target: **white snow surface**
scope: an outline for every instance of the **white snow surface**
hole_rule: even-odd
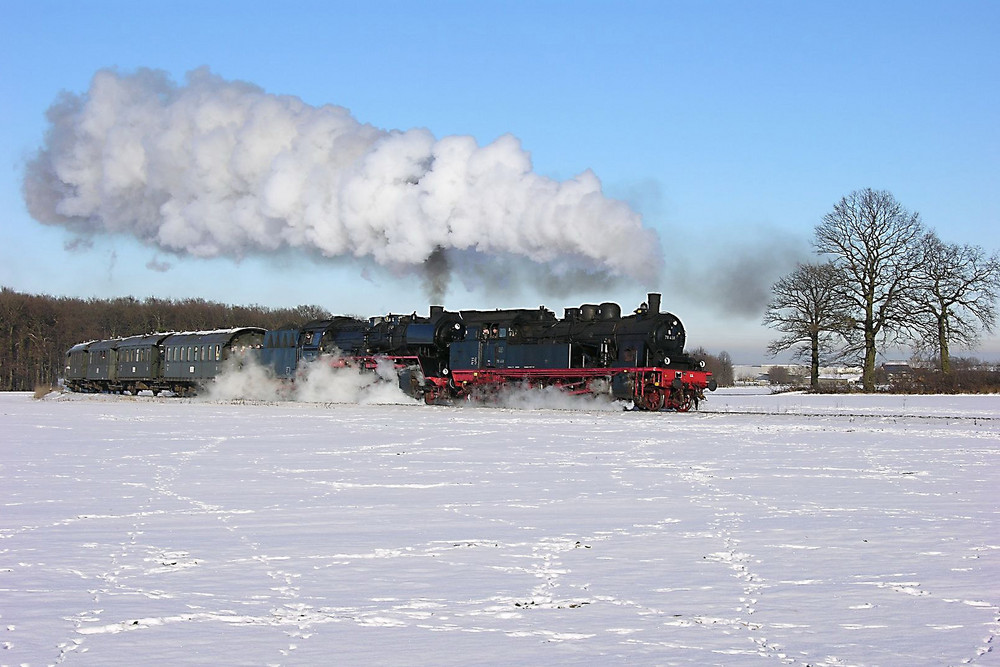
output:
[[[1000,396],[828,396],[714,393],[698,413],[643,413],[601,409],[584,403],[553,409],[428,407],[403,400],[396,404],[303,403],[51,394],[41,401],[21,392],[0,395],[0,665],[246,664],[251,665],[611,665],[997,665],[1000,624]]]

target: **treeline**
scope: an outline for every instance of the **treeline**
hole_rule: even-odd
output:
[[[53,385],[62,373],[65,362],[64,353],[76,343],[93,340],[115,338],[154,332],[207,330],[254,326],[270,329],[301,325],[310,320],[330,317],[330,312],[317,306],[301,305],[295,308],[272,309],[257,305],[236,306],[195,299],[176,300],[152,298],[79,299],[26,294],[4,287],[0,291],[0,391],[34,390],[38,385]]]

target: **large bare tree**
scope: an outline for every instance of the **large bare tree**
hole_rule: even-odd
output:
[[[967,348],[974,348],[978,343],[980,330],[993,332],[997,314],[995,305],[1000,287],[1000,258],[996,253],[989,255],[979,246],[948,244],[941,241],[934,232],[929,232],[922,240],[922,260],[915,275],[920,290],[917,296],[917,346],[935,351],[942,373],[950,373],[950,350],[952,343]]]
[[[913,299],[916,289],[914,275],[920,264],[920,241],[925,232],[918,213],[908,211],[888,192],[867,188],[850,193],[839,201],[816,229],[814,245],[818,253],[827,255],[848,277],[841,287],[842,294],[851,304],[853,327],[858,333],[857,353],[862,358],[864,391],[870,392],[875,390],[875,365],[878,343],[910,329],[913,323]]]
[[[818,264],[799,264],[792,273],[779,279],[772,288],[772,296],[762,322],[785,335],[768,344],[768,351],[772,356],[789,349],[796,349],[795,358],[808,359],[810,364],[810,384],[814,390],[819,388],[819,369],[821,362],[831,358],[836,347],[850,335],[849,302],[844,296],[841,288],[846,279],[842,271],[832,262]]]

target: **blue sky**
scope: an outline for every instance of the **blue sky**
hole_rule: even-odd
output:
[[[349,261],[318,260],[294,250],[239,260],[183,258],[123,236],[98,235],[87,248],[68,249],[74,237],[62,227],[39,224],[29,216],[20,190],[25,163],[43,143],[47,111],[61,91],[83,94],[100,68],[164,70],[179,84],[188,72],[205,65],[222,79],[249,81],[269,93],[296,96],[309,105],[339,104],[361,122],[385,129],[427,128],[434,136],[471,135],[482,146],[508,133],[517,136],[539,175],[563,182],[590,168],[600,179],[606,196],[628,201],[662,243],[666,269],[658,286],[665,305],[687,324],[689,345],[729,351],[737,362],[760,363],[772,333],[760,326],[760,291],[808,255],[812,230],[840,197],[864,186],[888,190],[947,241],[1000,249],[1000,52],[1000,2],[512,2],[259,3],[5,2],[0,3],[0,149],[5,160],[0,186],[0,284],[22,291],[84,297],[157,296],[285,306],[311,302],[340,313],[426,312],[427,297],[417,281]],[[646,288],[638,284],[591,285],[561,298],[530,290],[511,295],[483,294],[454,280],[443,301],[449,309],[545,305],[560,313],[565,306],[613,300],[630,309],[644,299]],[[1000,359],[1000,339],[987,338],[978,355]]]

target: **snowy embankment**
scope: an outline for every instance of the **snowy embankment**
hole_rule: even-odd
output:
[[[96,396],[0,394],[0,664],[356,664],[925,665],[998,664],[1000,621],[1000,397],[950,397],[746,395],[715,393],[697,414],[648,414],[591,409],[551,410],[191,400]]]

